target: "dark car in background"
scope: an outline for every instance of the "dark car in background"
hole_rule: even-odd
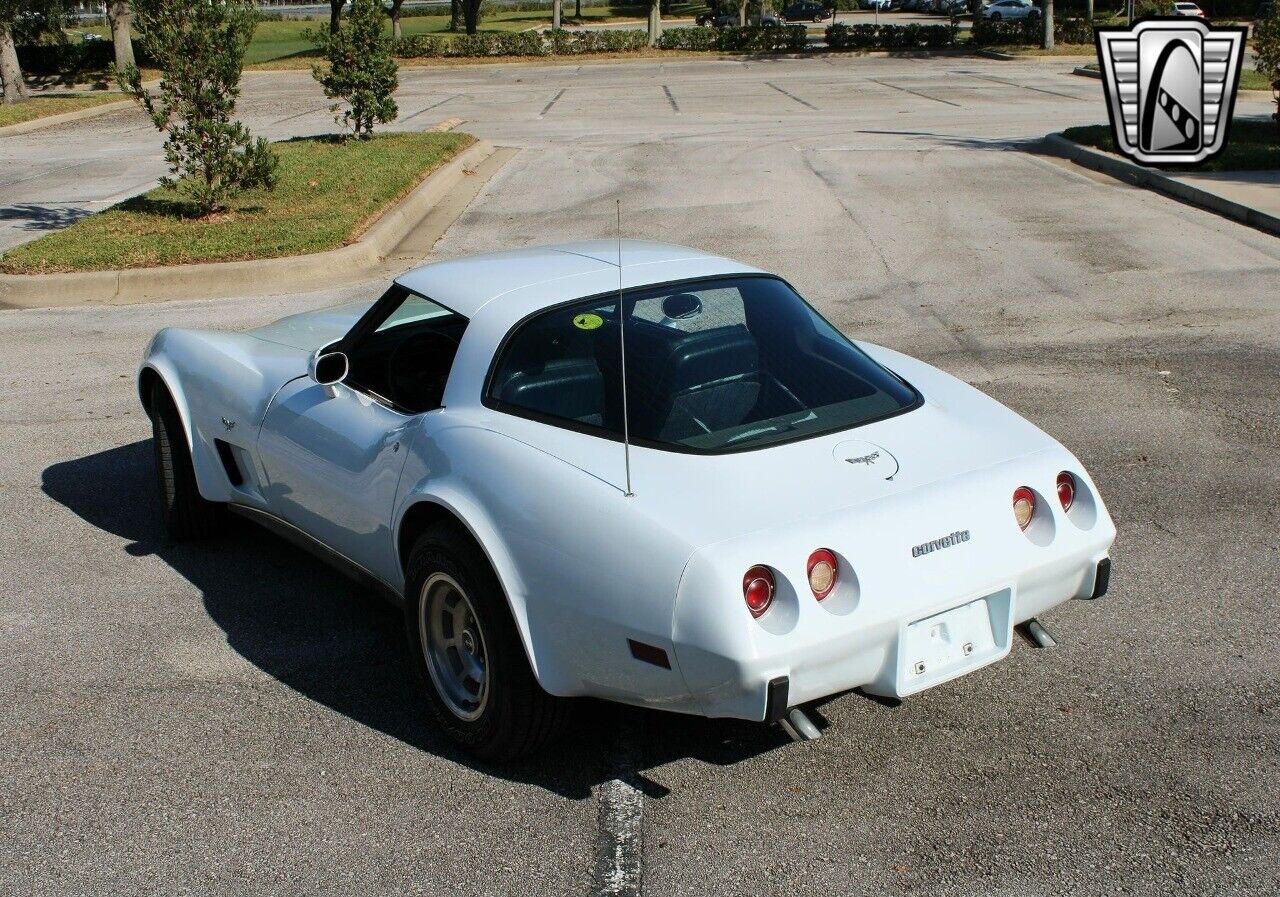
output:
[[[817,23],[832,17],[832,11],[822,4],[811,0],[800,0],[786,6],[782,12],[782,19],[787,22],[795,22],[800,21]]]

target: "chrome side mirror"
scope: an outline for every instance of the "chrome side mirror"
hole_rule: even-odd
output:
[[[322,349],[313,355],[308,365],[308,374],[314,381],[323,386],[333,386],[345,379],[349,371],[349,361],[347,355],[340,351],[326,351]]]

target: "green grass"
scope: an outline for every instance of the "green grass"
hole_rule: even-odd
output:
[[[9,273],[42,273],[129,268],[289,256],[324,251],[352,241],[388,207],[415,187],[426,175],[474,141],[470,134],[428,133],[378,135],[371,140],[342,143],[326,138],[295,139],[274,145],[280,159],[279,183],[274,191],[252,190],[237,197],[226,212],[203,219],[195,217],[192,205],[173,189],[159,188],[81,220],[60,231],[0,254],[0,270]]]
[[[1232,121],[1226,147],[1221,155],[1200,167],[1172,170],[1201,171],[1239,171],[1280,169],[1280,132],[1274,122],[1238,119]],[[1063,132],[1065,137],[1078,143],[1110,152],[1116,152],[1109,124],[1069,128]]]
[[[124,95],[117,93],[50,96],[34,97],[24,102],[12,104],[0,104],[0,127],[22,123],[36,119],[75,111],[125,99]]]
[[[1271,79],[1254,69],[1244,68],[1241,72],[1239,90],[1254,90],[1271,91]],[[1098,63],[1092,63],[1084,67],[1096,71],[1098,71]]]

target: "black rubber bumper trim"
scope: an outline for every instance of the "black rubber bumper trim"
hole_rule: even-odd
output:
[[[789,697],[789,677],[783,676],[773,679],[768,683],[765,716],[765,723],[776,723],[782,720],[787,714]]]
[[[1111,562],[1110,558],[1104,558],[1098,564],[1095,577],[1095,582],[1093,592],[1090,598],[1097,599],[1105,595],[1108,589],[1111,570]]]

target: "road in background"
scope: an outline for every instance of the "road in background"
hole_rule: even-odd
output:
[[[599,790],[621,752],[643,797],[644,894],[1274,894],[1280,886],[1280,650],[1271,634],[1280,573],[1277,455],[1280,444],[1280,240],[1037,155],[1037,136],[1104,116],[1098,82],[1064,77],[1065,63],[863,59],[501,66],[401,71],[403,128],[463,116],[466,130],[521,150],[448,232],[431,258],[612,234],[615,199],[621,199],[627,236],[671,240],[731,255],[786,276],[846,333],[917,355],[974,383],[1065,442],[1094,473],[1119,527],[1111,595],[1045,615],[1060,647],[1037,652],[1019,643],[1008,660],[888,708],[848,694],[817,708],[830,725],[820,741],[792,746],[774,729],[589,705],[573,734],[551,755],[510,771],[475,767],[434,734],[411,682],[397,615],[300,552],[248,525],[209,546],[168,546],[159,539],[147,425],[133,390],[136,360],[159,326],[246,327],[298,310],[379,294],[380,283],[296,296],[0,313],[5,399],[0,420],[0,838],[0,892],[28,895],[86,893],[591,894]],[[159,138],[136,112],[0,141],[6,207],[89,208],[160,173]],[[306,73],[247,75],[243,109],[252,127],[270,138],[329,129],[325,103]],[[34,217],[11,217],[5,240],[28,239]]]

